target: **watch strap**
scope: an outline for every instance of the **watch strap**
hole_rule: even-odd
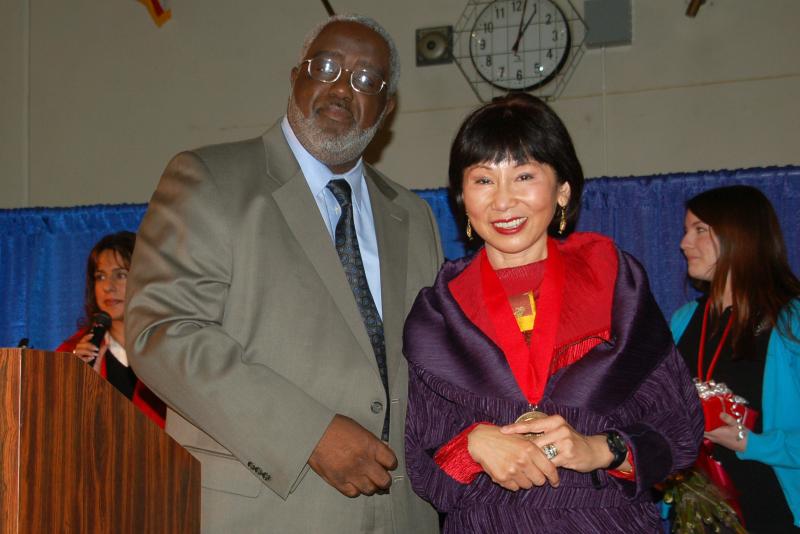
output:
[[[628,447],[621,435],[615,431],[609,431],[604,433],[606,437],[606,441],[609,449],[613,456],[613,461],[605,468],[608,470],[614,470],[624,463],[628,452]]]

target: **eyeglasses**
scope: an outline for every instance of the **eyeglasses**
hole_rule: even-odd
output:
[[[378,73],[368,69],[360,69],[352,70],[343,68],[338,62],[330,58],[324,57],[317,57],[305,60],[301,64],[307,64],[307,70],[310,77],[315,80],[324,83],[334,83],[340,78],[342,71],[346,71],[350,72],[350,86],[356,91],[368,95],[376,95],[380,93],[387,84]]]

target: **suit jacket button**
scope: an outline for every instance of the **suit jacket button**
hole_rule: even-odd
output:
[[[372,413],[377,414],[381,413],[383,410],[383,405],[382,403],[378,401],[374,401],[371,405],[371,409]]]

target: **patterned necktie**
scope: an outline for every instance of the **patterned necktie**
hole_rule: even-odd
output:
[[[386,395],[384,423],[382,433],[382,439],[388,442],[389,432],[389,417],[388,378],[383,324],[369,288],[359,247],[354,221],[350,187],[345,179],[332,179],[327,185],[341,207],[342,212],[335,230],[335,245],[342,265],[367,331],[375,356]]]

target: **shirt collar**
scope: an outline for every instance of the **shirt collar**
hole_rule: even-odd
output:
[[[319,161],[312,155],[307,150],[300,142],[293,131],[285,115],[280,125],[289,146],[298,162],[312,193],[316,197],[325,190],[328,182],[335,177],[345,179],[351,187],[353,200],[362,207],[365,200],[365,187],[363,158],[359,158],[356,164],[344,174],[336,175],[323,163]]]
[[[126,350],[113,336],[109,335],[110,340],[108,350],[120,363],[126,367],[129,367]]]

